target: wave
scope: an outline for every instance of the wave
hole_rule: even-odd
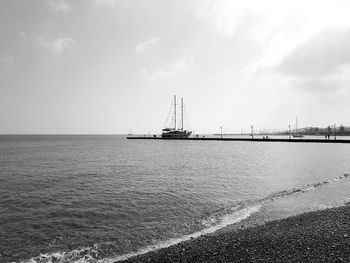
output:
[[[44,254],[40,254],[39,256],[20,262],[21,263],[39,263],[43,262],[48,263],[57,262],[55,263],[72,262],[76,262],[83,263],[87,262],[92,263],[110,263],[125,260],[131,257],[148,253],[148,252],[164,248],[199,237],[199,236],[213,233],[218,230],[237,223],[249,217],[254,213],[258,212],[263,204],[281,198],[293,195],[299,193],[304,193],[325,185],[334,182],[344,179],[350,176],[349,174],[345,174],[332,178],[316,183],[303,185],[299,187],[274,193],[260,199],[237,204],[216,212],[210,218],[203,220],[202,225],[206,227],[203,230],[177,238],[173,238],[163,242],[148,246],[140,250],[112,258],[108,258],[98,259],[98,246],[96,243],[93,247],[89,247],[77,249],[67,252],[59,252]],[[336,204],[340,206],[345,204],[344,202]]]
[[[87,262],[92,263],[98,262],[95,258],[98,252],[97,251],[97,246],[95,245],[94,247],[90,247],[77,249],[67,252],[57,252],[44,254],[40,254],[39,256],[31,258],[32,259],[22,261],[19,263],[51,263],[76,262],[83,263]]]
[[[312,184],[306,184],[289,190],[285,190],[277,192],[275,192],[260,199],[256,199],[252,200],[242,201],[224,208],[222,208],[212,213],[210,217],[204,220],[203,220],[202,224],[207,227],[215,224],[223,215],[242,209],[247,206],[252,205],[260,204],[262,205],[274,201],[274,200],[294,195],[300,193],[305,193],[318,188],[327,184],[338,181],[345,178],[349,177],[349,174],[345,174],[332,178],[324,180],[324,181]]]
[[[268,196],[258,200],[256,201],[262,203],[272,201],[277,199],[280,198],[292,195],[300,192],[303,193],[313,190],[317,188],[333,182],[335,182],[346,178],[349,177],[349,174],[344,174],[339,176],[332,178],[324,180],[324,181],[312,184],[308,184],[297,187],[290,190],[285,190],[268,195]]]
[[[99,262],[107,263],[111,262],[115,262],[127,259],[134,256],[144,254],[151,251],[156,250],[174,245],[191,239],[196,238],[202,235],[210,234],[229,225],[237,223],[247,218],[252,214],[259,211],[261,205],[255,205],[257,206],[248,207],[230,214],[225,215],[218,224],[209,227],[195,233],[178,238],[171,239],[165,242],[159,243],[160,244],[150,246],[137,252],[131,253],[124,255],[111,259],[105,259]]]
[[[213,225],[202,230],[179,238],[175,238],[153,245],[147,247],[140,250],[112,258],[96,259],[94,258],[98,253],[98,246],[76,249],[69,252],[59,252],[44,254],[40,254],[40,255],[29,260],[23,261],[20,263],[37,263],[41,262],[50,263],[54,262],[58,263],[62,262],[76,262],[83,263],[87,262],[92,263],[107,263],[116,262],[127,259],[131,257],[147,253],[156,250],[167,247],[186,241],[199,237],[199,236],[213,233],[220,229],[225,227],[229,225],[237,223],[247,218],[252,214],[260,210],[261,205],[254,206],[248,207],[223,216],[218,224]]]

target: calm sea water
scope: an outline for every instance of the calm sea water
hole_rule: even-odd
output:
[[[295,144],[291,143],[196,141],[128,140],[123,136],[58,136],[54,135],[12,136],[1,135],[0,143],[0,262],[67,262],[71,261],[88,262],[112,262],[132,254],[166,246],[205,233],[214,231],[267,209],[276,213],[295,213],[340,205],[350,200],[350,178],[345,175],[350,172],[350,145],[340,144]]]

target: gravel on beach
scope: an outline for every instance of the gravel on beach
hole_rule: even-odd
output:
[[[280,220],[269,222],[263,225],[244,229],[204,236],[174,245],[170,247],[150,252],[146,254],[133,257],[123,262],[133,263],[134,262],[345,262],[350,263],[350,207],[349,203],[347,205],[340,207],[306,213]]]

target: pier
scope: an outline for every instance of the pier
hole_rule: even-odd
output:
[[[234,141],[257,142],[278,142],[301,143],[340,143],[344,144],[345,143],[349,144],[350,140],[342,139],[320,139],[298,138],[244,138],[237,138],[231,137],[233,138],[209,137],[200,137],[178,138],[163,138],[159,136],[127,136],[127,139],[146,140],[177,140],[200,141]]]

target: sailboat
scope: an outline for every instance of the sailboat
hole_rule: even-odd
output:
[[[177,123],[176,104],[176,94],[174,97],[174,123],[174,127],[169,128],[167,127],[163,128],[162,131],[161,137],[164,138],[188,138],[192,133],[192,131],[186,130],[184,129],[183,120],[183,108],[184,110],[183,98],[181,98],[181,128],[177,129]]]
[[[303,138],[304,137],[303,134],[302,135],[299,131],[298,133],[298,118],[296,118],[296,120],[295,133],[293,135],[294,138]]]

